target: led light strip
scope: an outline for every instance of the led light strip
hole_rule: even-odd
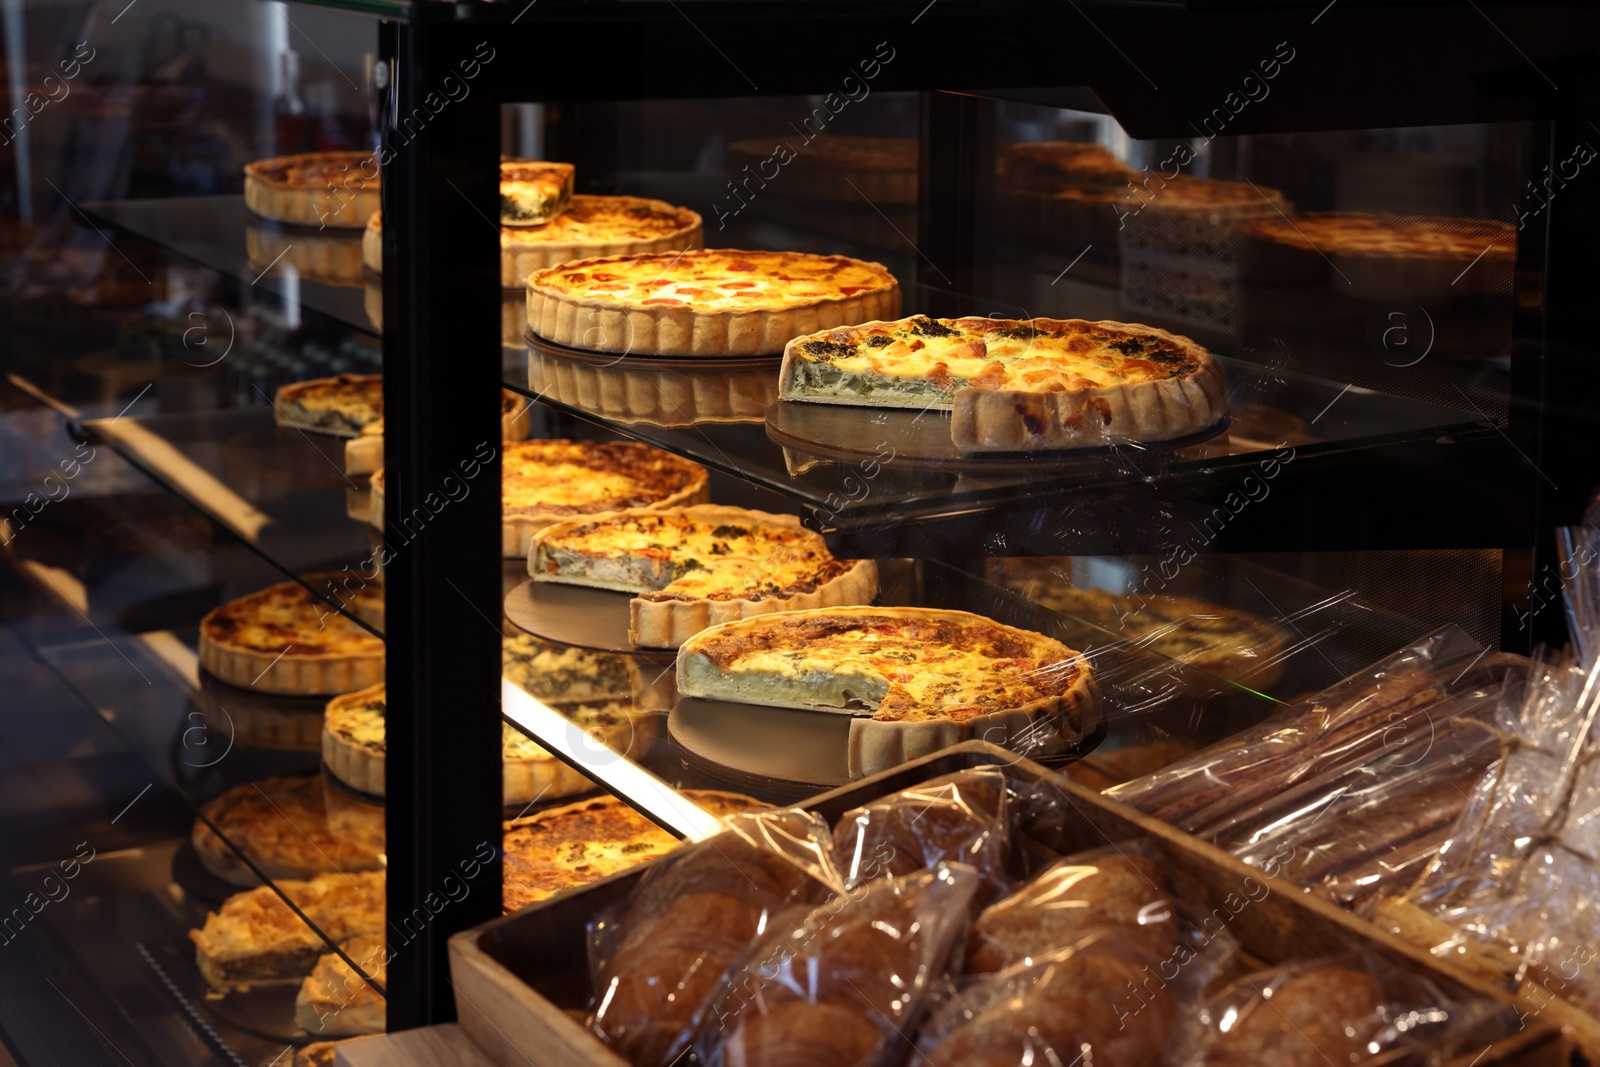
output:
[[[502,713],[504,718],[536,740],[540,745],[668,829],[692,841],[702,840],[720,831],[720,821],[653,774],[608,747],[596,744],[578,725],[534,697],[507,678],[502,678]]]

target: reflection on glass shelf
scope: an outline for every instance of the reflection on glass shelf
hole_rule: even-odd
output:
[[[1063,452],[962,455],[950,444],[948,413],[782,402],[769,405],[757,422],[753,406],[774,392],[778,361],[745,361],[718,376],[693,360],[593,359],[539,345],[527,351],[505,350],[505,385],[586,418],[800,500],[842,524],[901,513],[980,506],[1020,495],[1117,484],[1137,484],[1248,470],[1358,447],[1470,433],[1481,418],[1472,411],[1403,398],[1222,357],[1230,387],[1231,420],[1218,430],[1186,442]]]
[[[279,295],[289,305],[311,309],[351,328],[371,334],[378,329],[367,313],[361,262],[361,231],[325,231],[284,226],[256,217],[246,209],[241,195],[222,195],[86,203],[81,206],[94,219],[150,241],[168,251],[248,285],[254,285]]]
[[[85,430],[247,543],[289,574],[338,569],[340,561],[365,558],[371,551],[366,525],[351,521],[347,513],[346,493],[366,488],[343,474],[344,439],[276,426],[271,408],[262,407],[167,415],[91,420],[84,424]]]

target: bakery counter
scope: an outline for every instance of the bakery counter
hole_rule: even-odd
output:
[[[314,311],[350,328],[373,335],[378,329],[366,310],[360,230],[325,230],[274,223],[249,213],[242,195],[217,195],[82,203],[89,218],[110,228],[147,240],[168,252],[234,280],[276,295],[287,305]]]

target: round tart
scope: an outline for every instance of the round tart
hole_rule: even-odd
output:
[[[1241,269],[1250,280],[1269,285],[1308,283],[1332,285],[1336,292],[1365,297],[1415,297],[1509,291],[1515,264],[1516,230],[1511,224],[1496,220],[1465,218],[1388,216],[1354,213],[1327,212],[1298,215],[1292,221],[1272,216],[1245,224]]]
[[[503,906],[509,912],[671,851],[682,842],[615,797],[603,796],[543,811],[507,824],[503,838]],[[682,789],[679,794],[715,816],[722,817],[767,807],[761,801],[740,794],[710,790]]]
[[[352,476],[369,475],[382,467],[384,450],[381,390],[378,399],[378,416],[363,426],[360,435],[347,442],[344,457],[345,475]],[[532,401],[503,388],[501,403],[501,438],[507,441],[525,440],[532,432]]]
[[[252,271],[264,272],[281,267],[293,268],[295,273],[312,281],[335,286],[355,286],[361,284],[363,273],[363,246],[345,234],[329,236],[290,232],[247,224],[246,231],[248,263]]]
[[[797,518],[728,506],[703,505],[668,509],[633,509],[552,524],[534,535],[528,570],[536,581],[580,585],[639,594],[631,600],[629,640],[638,646],[672,648],[709,626],[769,612],[870,602],[877,591],[877,568],[871,560],[840,561],[832,556],[820,535],[801,526]]]
[[[554,343],[585,350],[655,356],[746,356],[778,354],[791,337],[825,328],[899,314],[900,293],[897,281],[881,264],[837,256],[713,249],[579,260],[536,271],[527,280],[528,325],[536,334]]]
[[[273,401],[276,424],[352,439],[369,432],[380,433],[383,408],[382,374],[341,374],[333,377],[299,381],[279,387]]]
[[[656,200],[637,197],[574,195],[568,209],[542,226],[506,227],[501,230],[501,259],[502,287],[522,289],[530,272],[574,259],[593,257],[700,248],[702,244],[702,221],[697,212]],[[363,247],[366,266],[379,273],[382,269],[381,218],[375,215],[367,227]]]
[[[531,344],[528,348],[528,381],[531,392],[617,421],[679,428],[700,423],[763,423],[766,409],[778,399],[776,378],[767,359],[740,366],[736,361],[617,361],[612,358],[549,352]]]
[[[238,786],[206,802],[192,828],[191,842],[205,869],[233,885],[251,887],[261,882],[229,843],[240,849],[267,879],[308,879],[322,873],[379,870],[384,865],[378,855],[330,832],[324,807],[322,783],[315,775],[271,778]]]
[[[504,443],[502,462],[502,547],[505,558],[526,558],[533,534],[551,523],[572,517],[635,507],[664,508],[705,501],[709,476],[704,468],[659,449],[628,442],[602,443],[554,439]],[[384,472],[380,470],[372,477],[372,525],[383,528]]]
[[[322,228],[362,229],[380,205],[378,166],[374,153],[358,151],[336,151],[291,155],[254,161],[245,167],[245,201],[249,210],[262,217],[288,223]]]
[[[780,395],[786,400],[862,406],[952,410],[951,435],[956,446],[971,451],[1014,451],[1073,448],[1179,439],[1215,426],[1227,413],[1227,389],[1222,367],[1206,349],[1187,338],[1144,325],[1078,320],[933,319],[917,316],[893,322],[874,322],[794,338],[787,344],[780,372]]]
[[[1098,685],[1085,658],[1054,639],[961,611],[902,607],[840,607],[770,614],[711,627],[684,642],[677,661],[677,685],[682,695],[755,704],[851,714],[848,761],[851,777],[870,775],[973,737],[1033,756],[1060,754],[1092,732],[1101,720]]]
[[[335,605],[311,593],[307,587],[335,589],[346,611],[381,626],[382,589],[365,585],[353,592],[340,586],[349,574],[309,575],[301,582],[283,582],[211,610],[200,622],[199,665],[222,681],[267,692],[305,694],[337,694],[369,686],[384,678],[384,642],[345,615]]]
[[[737,185],[742,178],[754,178],[764,191],[763,177],[771,181],[775,175],[764,174],[764,170],[779,165],[785,181],[773,185],[771,193],[860,204],[915,205],[918,185],[918,144],[916,139],[867,136],[828,135],[803,144],[798,150],[789,134],[770,139],[741,140],[728,145],[729,172]]]
[[[1031,142],[1002,145],[997,157],[996,177],[999,183],[1052,191],[1068,187],[1114,187],[1125,190],[1126,183],[1137,175],[1120,162],[1103,144],[1084,142]]]
[[[324,721],[323,757],[330,774],[349,787],[376,796],[386,796],[385,686],[381,684],[336,698],[328,703]],[[595,787],[591,779],[576,771],[510,725],[502,723],[503,795],[505,807],[526,806],[541,797],[561,797],[583,792]],[[587,738],[583,745],[620,749],[636,742],[628,703],[598,701],[557,706]]]

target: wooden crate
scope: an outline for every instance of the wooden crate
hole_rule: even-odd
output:
[[[1268,964],[1366,949],[1395,964],[1426,973],[1447,990],[1493,998],[1515,1011],[1507,990],[1478,976],[1452,970],[1416,947],[1284,881],[1271,878],[1222,851],[996,746],[974,740],[819,796],[803,805],[834,823],[845,811],[928,779],[974,766],[1000,765],[1015,779],[1036,782],[1057,793],[1059,818],[1023,829],[1032,842],[1064,854],[1142,837],[1152,843],[1173,886],[1174,895],[1201,913],[1215,911],[1248,954]],[[628,1067],[582,1023],[590,987],[586,966],[586,926],[595,913],[626,898],[649,865],[642,865],[454,936],[449,946],[459,1024],[501,1067]],[[1548,1067],[1569,1062],[1568,1046],[1555,1028],[1537,1022],[1483,1050],[1474,1049],[1453,1067],[1520,1064]]]

